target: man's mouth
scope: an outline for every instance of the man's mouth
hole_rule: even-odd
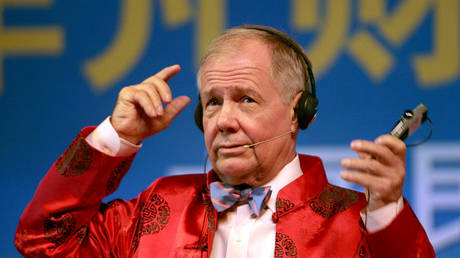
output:
[[[218,153],[223,154],[238,154],[246,150],[247,149],[242,147],[246,144],[224,144],[226,145],[221,145],[221,146],[217,148]]]
[[[233,144],[231,145],[224,145],[220,147],[222,148],[235,148],[243,146],[243,144]]]

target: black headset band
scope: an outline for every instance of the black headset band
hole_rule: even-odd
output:
[[[302,70],[307,71],[307,74],[304,72],[305,78],[305,88],[312,96],[316,98],[316,88],[314,76],[312,71],[311,64],[309,60],[305,54],[302,47],[288,36],[288,35],[271,27],[259,25],[244,25],[237,28],[250,29],[260,31],[267,33],[276,37],[292,49],[297,53],[297,55],[301,57],[304,69]],[[309,83],[309,88],[308,85],[308,81]]]

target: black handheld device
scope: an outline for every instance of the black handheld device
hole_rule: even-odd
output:
[[[390,135],[397,137],[402,140],[406,139],[409,136],[414,132],[426,121],[428,109],[423,103],[418,104],[413,110],[408,110],[404,111],[402,116],[390,132]]]

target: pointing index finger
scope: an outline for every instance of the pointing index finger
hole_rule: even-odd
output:
[[[167,82],[179,72],[181,68],[180,65],[176,65],[178,64],[170,66],[163,68],[161,71],[143,81],[146,82],[152,82],[152,78],[155,77],[156,77],[165,81],[166,82]]]
[[[181,68],[179,65],[173,65],[171,66],[166,67],[159,72],[152,76],[144,80],[143,83],[145,83],[153,85],[154,87],[158,92],[163,102],[168,103],[172,100],[172,96],[170,88],[167,82],[179,72]]]

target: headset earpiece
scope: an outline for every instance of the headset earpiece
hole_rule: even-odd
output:
[[[204,132],[203,123],[203,110],[201,101],[201,97],[199,95],[198,98],[198,103],[195,109],[194,115],[194,119],[197,126],[202,132]]]
[[[318,100],[314,97],[308,92],[304,91],[298,101],[297,104],[296,108],[297,112],[298,124],[301,129],[304,130],[313,122],[317,114]]]

